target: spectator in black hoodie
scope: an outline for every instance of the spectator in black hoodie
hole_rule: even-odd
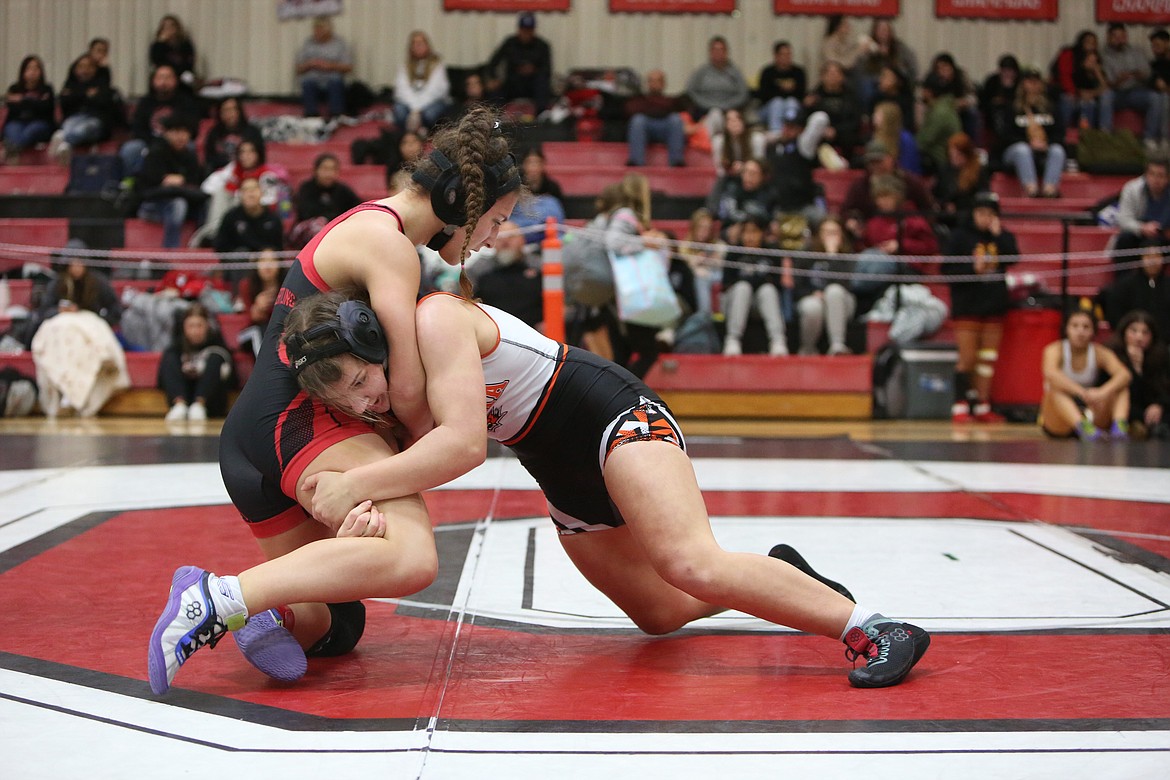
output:
[[[141,201],[138,212],[140,218],[162,223],[164,227],[163,247],[175,248],[180,246],[180,232],[183,224],[193,213],[198,223],[206,195],[199,186],[203,178],[203,170],[195,154],[190,148],[191,131],[184,116],[173,114],[162,119],[163,138],[155,143],[143,162],[135,184],[135,190]]]
[[[238,97],[226,97],[216,107],[214,111],[215,122],[207,133],[204,142],[204,163],[209,170],[219,170],[234,160],[237,147],[243,140],[252,141],[263,158],[265,149],[264,140],[259,128],[249,122],[242,103]]]
[[[113,127],[117,120],[115,95],[108,83],[99,78],[96,61],[87,54],[78,58],[74,63],[59,96],[63,121],[50,146],[50,153],[61,162],[67,161],[73,147],[97,143],[110,137]]]
[[[163,136],[163,118],[173,115],[181,118],[189,131],[189,141],[198,135],[198,124],[201,112],[195,98],[191,94],[179,90],[179,82],[174,68],[169,65],[159,65],[152,73],[149,92],[138,101],[131,122],[131,138],[122,144],[119,153],[122,159],[124,176],[135,176],[142,169],[144,159],[152,143]]]

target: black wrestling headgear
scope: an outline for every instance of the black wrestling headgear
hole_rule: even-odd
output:
[[[295,373],[300,373],[306,366],[328,357],[349,353],[368,363],[381,364],[388,358],[388,345],[385,335],[375,314],[369,306],[358,300],[347,300],[340,304],[335,320],[315,326],[303,333],[293,335],[287,343],[291,366]],[[310,346],[314,341],[332,335],[333,339],[315,347]]]
[[[412,180],[420,184],[429,191],[433,212],[449,227],[458,228],[466,223],[466,197],[461,176],[456,165],[440,150],[432,150],[427,158],[440,170],[437,176],[432,176],[418,168],[412,174]],[[510,152],[492,165],[483,167],[485,200],[484,210],[489,209],[500,197],[521,187],[521,177],[514,157]],[[454,229],[447,233],[448,239]],[[515,171],[510,177],[508,171]]]

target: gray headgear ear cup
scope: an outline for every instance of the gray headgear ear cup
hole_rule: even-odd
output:
[[[349,353],[368,363],[381,364],[388,359],[388,343],[376,315],[370,307],[361,301],[347,300],[340,303],[335,320],[312,327],[303,333],[295,334],[287,343],[292,369],[298,373],[308,365],[328,357]],[[315,341],[330,336],[334,338],[316,347],[309,346]]]

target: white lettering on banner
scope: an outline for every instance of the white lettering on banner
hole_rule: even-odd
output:
[[[1023,10],[1038,11],[1043,9],[1043,0],[951,0],[950,7],[957,9],[1007,10]]]
[[[883,4],[883,0],[790,0],[790,4],[794,6],[823,6],[830,5],[854,7],[876,7]]]
[[[1170,13],[1170,0],[1110,0],[1110,10],[1118,13],[1137,14],[1141,13],[1158,14]]]

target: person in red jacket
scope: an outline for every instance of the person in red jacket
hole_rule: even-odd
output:
[[[901,179],[892,175],[883,175],[874,178],[871,183],[871,192],[877,210],[865,223],[863,247],[876,248],[890,255],[932,255],[938,252],[937,239],[929,222],[905,198],[905,188]]]

